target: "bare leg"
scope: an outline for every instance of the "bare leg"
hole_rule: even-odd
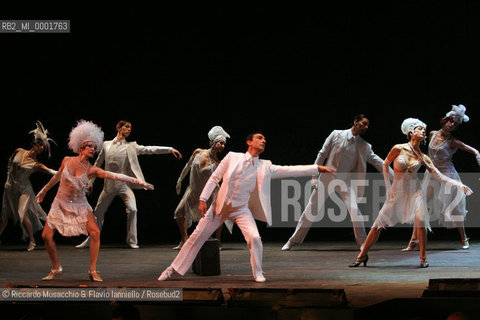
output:
[[[19,199],[19,202],[18,213],[22,220],[22,224],[24,227],[27,233],[29,238],[29,242],[35,243],[33,232],[32,224],[30,220],[27,215],[27,205],[30,198],[31,197],[27,194],[22,194]]]
[[[373,226],[370,230],[367,236],[367,238],[364,245],[357,258],[361,258],[367,255],[369,250],[371,246],[377,242],[381,232],[381,229],[377,228],[378,227]]]
[[[51,261],[52,267],[52,269],[58,269],[60,266],[58,259],[56,246],[54,241],[53,238],[55,231],[49,227],[48,223],[46,223],[43,230],[42,234],[42,238],[45,244],[47,252],[49,255]]]
[[[96,223],[95,218],[91,212],[87,216],[88,220],[86,226],[88,232],[91,239],[90,244],[90,271],[95,271],[96,269],[96,265],[98,257],[100,245],[100,231]]]
[[[468,238],[467,238],[464,226],[464,224],[463,219],[462,221],[455,223],[457,224],[457,228],[459,232],[461,238],[462,246],[465,250],[466,249],[469,247],[468,241]]]
[[[29,238],[29,242],[31,243],[35,243],[35,239],[34,238],[32,225],[30,219],[25,215],[22,221],[22,223],[27,232]]]
[[[221,236],[223,228],[223,224],[222,223],[216,231],[216,238],[219,242],[219,246],[221,247]]]
[[[186,217],[177,217],[176,219],[178,227],[179,227],[180,235],[181,238],[180,243],[181,244],[185,243],[188,239],[187,222],[185,218]]]
[[[411,238],[406,248],[402,249],[402,251],[411,251],[415,249],[415,247],[417,247],[419,243],[417,232],[417,230],[415,227],[412,229],[412,233]]]
[[[415,227],[419,243],[420,251],[420,258],[424,260],[426,260],[426,251],[427,235],[427,231],[425,227]]]

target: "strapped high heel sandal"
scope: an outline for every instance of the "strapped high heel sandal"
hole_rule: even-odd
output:
[[[36,246],[36,243],[34,242],[30,242],[27,248],[28,253],[29,252],[34,250]]]
[[[56,277],[58,276],[59,279],[63,279],[62,278],[63,271],[62,266],[59,266],[59,267],[55,269],[51,269],[50,273],[46,276],[41,279],[44,280],[52,280]]]
[[[94,271],[89,270],[88,273],[89,276],[91,281],[102,282],[103,280],[100,276],[98,271],[96,270],[92,270]]]
[[[407,247],[401,250],[403,252],[413,251],[414,250],[419,247],[419,242],[417,241],[410,241]]]
[[[469,249],[469,238],[465,238],[465,240],[464,240],[461,248],[464,249],[464,250]]]
[[[429,267],[429,264],[426,258],[420,258],[420,268],[425,268]]]
[[[367,265],[368,259],[369,259],[368,255],[365,255],[365,256],[358,258],[351,264],[350,263],[349,267],[359,267],[363,262],[364,267],[368,266]]]

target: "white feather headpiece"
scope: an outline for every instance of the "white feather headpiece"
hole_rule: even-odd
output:
[[[81,119],[83,120],[78,121],[76,127],[74,127],[70,133],[68,145],[71,150],[76,153],[79,153],[81,147],[85,145],[87,142],[91,142],[95,143],[97,151],[102,147],[104,139],[104,134],[100,127],[92,122],[88,121]]]
[[[36,121],[36,129],[30,131],[29,133],[33,134],[34,138],[34,143],[40,143],[44,145],[48,152],[48,156],[50,157],[51,155],[50,148],[50,142],[52,142],[56,145],[55,141],[50,138],[48,138],[48,130],[45,129],[43,125],[40,121]]]
[[[208,133],[208,137],[210,140],[210,144],[212,144],[212,145],[221,140],[226,141],[227,138],[230,138],[230,135],[220,126],[213,126]]]
[[[466,114],[465,116],[466,108],[465,106],[460,104],[461,105],[452,105],[452,110],[447,113],[445,117],[450,117],[454,118],[456,122],[460,123],[469,121],[469,118]]]
[[[417,127],[427,128],[427,125],[423,122],[420,120],[416,118],[407,118],[402,122],[401,129],[403,134],[408,135],[409,132],[414,133],[414,129]]]

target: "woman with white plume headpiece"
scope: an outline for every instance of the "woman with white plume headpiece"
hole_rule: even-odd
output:
[[[42,203],[47,191],[60,181],[56,196],[52,203],[42,235],[46,248],[51,260],[52,268],[49,274],[42,280],[52,280],[57,276],[61,277],[63,271],[58,259],[55,243],[53,237],[56,231],[65,236],[74,236],[82,234],[87,234],[91,236],[90,253],[90,268],[88,272],[91,281],[102,281],[96,269],[96,264],[100,246],[100,232],[85,194],[89,184],[89,180],[94,177],[124,181],[140,185],[147,189],[153,190],[152,185],[126,175],[105,171],[90,164],[89,159],[93,157],[98,147],[102,146],[104,134],[100,127],[90,121],[80,120],[70,133],[68,145],[71,150],[78,154],[77,156],[65,157],[58,171],[36,196],[37,203]]]
[[[40,172],[53,175],[57,172],[49,168],[37,161],[37,156],[47,149],[50,156],[50,142],[54,141],[48,137],[48,132],[40,121],[36,121],[36,129],[29,132],[33,134],[33,139],[31,149],[27,150],[22,148],[17,148],[9,160],[8,165],[7,180],[5,184],[3,198],[2,209],[0,217],[0,235],[6,227],[9,217],[13,220],[15,224],[20,223],[22,230],[24,240],[29,239],[28,251],[34,250],[36,246],[36,242],[34,237],[34,233],[43,229],[43,225],[41,221],[45,221],[47,216],[43,209],[34,201],[35,195],[29,178],[32,173]]]
[[[430,134],[428,154],[434,164],[441,173],[461,183],[460,177],[455,168],[452,161],[452,157],[458,149],[463,150],[475,155],[477,162],[480,167],[480,154],[478,150],[470,146],[455,138],[452,133],[461,123],[469,121],[469,117],[465,114],[466,110],[465,105],[452,105],[452,110],[447,113],[440,121],[441,129],[437,131],[431,131]],[[427,170],[423,183],[423,188],[426,192],[430,217],[430,221],[437,221],[442,225],[448,228],[457,228],[460,234],[462,245],[462,249],[468,249],[469,245],[464,226],[464,220],[467,213],[466,206],[466,197],[461,191],[435,179],[432,179],[431,175]],[[418,244],[417,236],[414,230],[410,241],[407,247],[402,251],[412,251]]]
[[[227,138],[231,136],[220,126],[214,126],[208,133],[208,137],[210,141],[210,149],[203,149],[199,148],[194,151],[188,162],[183,169],[177,181],[176,188],[177,195],[181,193],[181,182],[190,171],[190,182],[174,213],[175,218],[180,232],[181,238],[179,245],[172,249],[179,250],[188,239],[187,229],[192,225],[192,222],[200,221],[201,215],[198,210],[199,204],[199,197],[205,184],[220,162],[217,155],[224,150]],[[216,232],[217,239],[220,240],[221,236],[222,226]],[[230,231],[232,226],[229,222],[225,222]]]
[[[401,130],[408,137],[409,143],[398,144],[393,147],[384,162],[383,170],[387,194],[387,198],[367,237],[365,244],[354,262],[349,267],[357,267],[362,263],[366,265],[368,258],[368,252],[371,246],[378,240],[381,230],[399,223],[408,223],[414,225],[414,229],[418,237],[420,250],[420,267],[424,268],[429,266],[426,256],[426,241],[429,224],[427,213],[427,207],[424,192],[417,177],[417,172],[422,165],[439,181],[455,186],[462,190],[465,194],[469,195],[473,192],[469,187],[440,173],[429,157],[420,151],[420,143],[426,139],[426,124],[417,118],[409,118],[402,121]],[[388,170],[389,166],[393,161],[394,177],[393,184],[390,185]]]

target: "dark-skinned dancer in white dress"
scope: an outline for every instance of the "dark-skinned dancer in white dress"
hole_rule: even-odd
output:
[[[29,239],[27,251],[33,251],[36,246],[34,234],[43,229],[43,222],[48,217],[42,208],[35,200],[35,194],[31,183],[29,179],[32,173],[39,172],[51,175],[55,175],[57,171],[49,168],[37,161],[37,157],[46,150],[50,157],[50,142],[54,141],[48,137],[48,130],[45,129],[41,122],[37,121],[35,130],[30,131],[33,135],[32,147],[28,150],[18,147],[8,161],[8,165],[7,178],[4,187],[2,206],[2,210],[0,216],[0,235],[4,231],[9,219],[12,219],[14,224],[20,224],[22,231],[22,240]]]

